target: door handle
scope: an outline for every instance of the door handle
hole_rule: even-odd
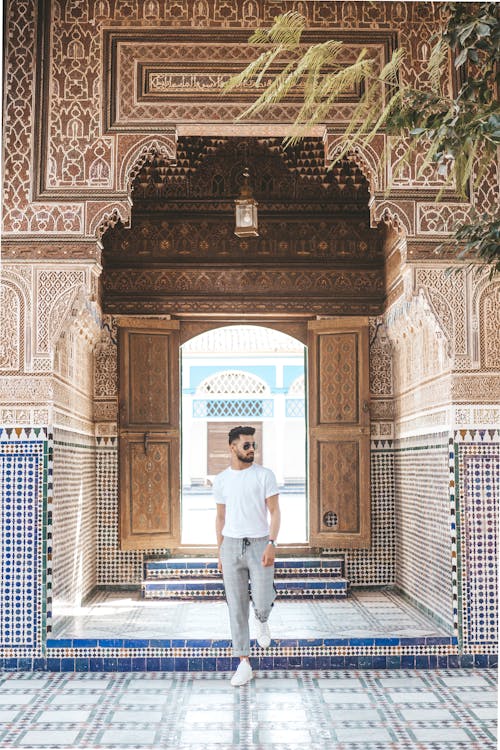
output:
[[[148,448],[148,444],[149,434],[147,431],[144,435],[144,454],[147,454]]]

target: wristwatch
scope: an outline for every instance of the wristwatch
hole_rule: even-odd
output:
[[[268,542],[268,544],[270,544],[274,547],[276,547],[276,544],[274,540],[269,539]]]

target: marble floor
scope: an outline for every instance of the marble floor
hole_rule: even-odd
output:
[[[292,671],[257,672],[254,680],[241,688],[231,688],[228,673],[4,673],[0,674],[0,748],[30,748],[58,750],[77,748],[96,750],[144,749],[209,750],[366,750],[494,750],[496,745],[497,688],[495,671],[487,669],[448,670]]]
[[[52,638],[181,638],[192,639],[229,638],[229,623],[225,601],[204,601],[198,602],[180,601],[142,600],[138,592],[119,592],[97,591],[84,606],[77,608],[66,608],[55,603]],[[391,589],[381,590],[353,589],[348,599],[324,601],[317,600],[287,601],[281,600],[276,603],[270,618],[273,639],[349,638],[421,637],[447,635],[451,632],[440,626]]]

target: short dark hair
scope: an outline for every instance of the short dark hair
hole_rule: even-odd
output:
[[[239,426],[231,429],[228,435],[229,440],[229,444],[231,444],[238,439],[240,435],[253,436],[255,432],[255,428],[250,426]]]

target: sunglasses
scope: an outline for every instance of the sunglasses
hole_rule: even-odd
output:
[[[255,450],[257,447],[257,443],[255,442],[245,442],[242,447],[244,451],[248,451],[251,447],[252,448]]]

